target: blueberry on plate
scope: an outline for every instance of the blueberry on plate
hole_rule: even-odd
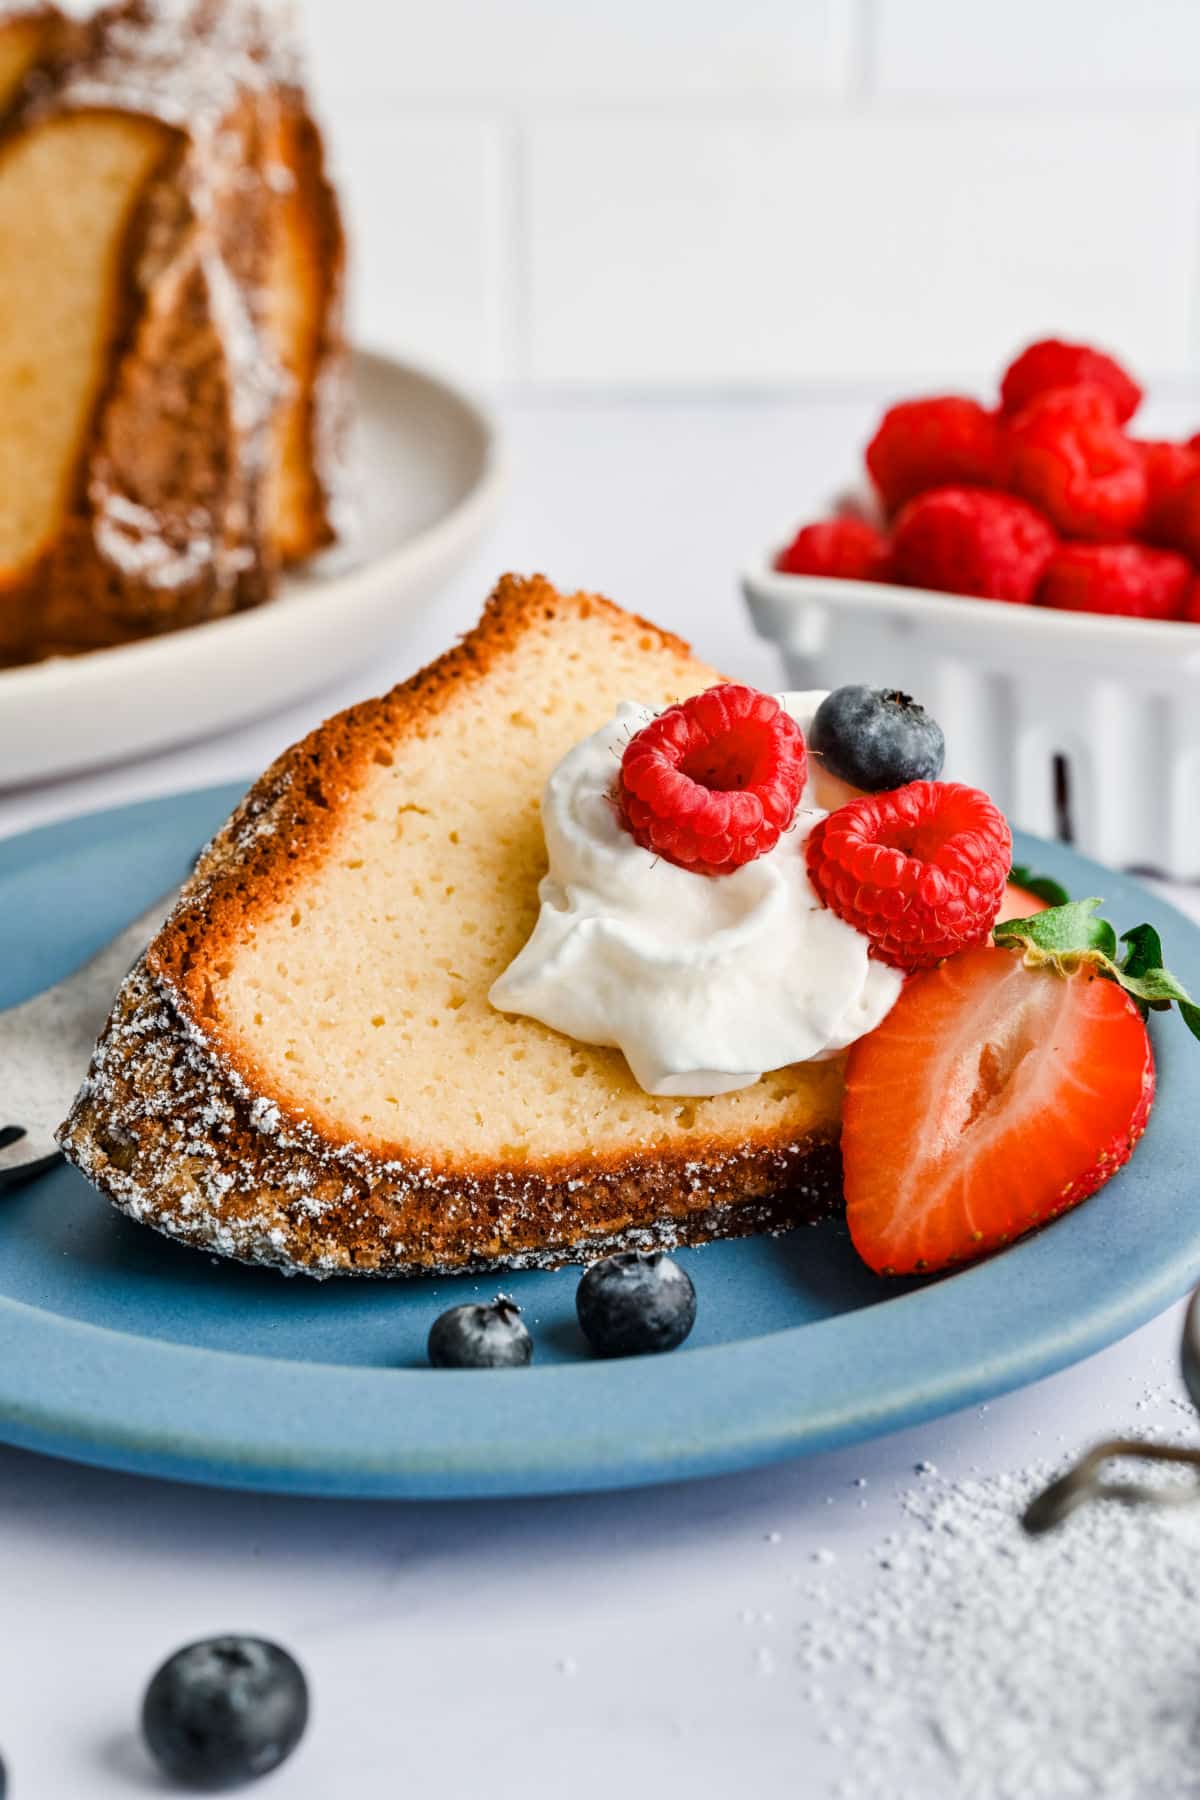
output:
[[[576,1306],[579,1324],[592,1349],[601,1356],[614,1357],[662,1352],[675,1348],[688,1337],[696,1317],[696,1292],[684,1268],[660,1251],[616,1253],[589,1267],[577,1287]]]
[[[142,1731],[148,1747],[167,1776],[183,1786],[206,1791],[223,1791],[247,1784],[273,1771],[293,1753],[307,1726],[309,1707],[307,1684],[301,1668],[286,1650],[260,1638],[228,1635],[193,1643],[176,1652],[160,1667],[147,1688],[142,1707]]]
[[[498,1296],[491,1304],[470,1303],[451,1308],[436,1319],[429,1333],[427,1351],[430,1364],[436,1368],[490,1368],[527,1366],[533,1358],[533,1341],[521,1318],[520,1308],[508,1297]]]
[[[877,690],[855,684],[834,689],[819,706],[806,737],[808,748],[829,773],[854,786],[870,792],[888,791],[917,780],[937,780],[944,764],[945,744],[941,727],[913,698],[897,690]]]

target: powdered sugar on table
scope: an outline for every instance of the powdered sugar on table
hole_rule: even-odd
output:
[[[838,1747],[842,1768],[830,1791],[835,1800],[1056,1800],[1144,1800],[1200,1794],[1200,1510],[1134,1510],[1107,1503],[1086,1508],[1045,1539],[1028,1539],[1018,1524],[1023,1507],[1054,1470],[1046,1465],[954,1484],[925,1464],[901,1500],[904,1524],[875,1548],[873,1577],[866,1588],[847,1595],[831,1568],[806,1584],[797,1652],[804,1708],[803,1732]],[[837,1687],[836,1708],[825,1703],[825,1680]]]

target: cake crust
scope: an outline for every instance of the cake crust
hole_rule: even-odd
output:
[[[370,1147],[323,1128],[315,1109],[298,1110],[271,1096],[267,1078],[228,1037],[213,1002],[213,972],[232,959],[249,922],[298,893],[329,851],[341,810],[377,761],[432,726],[440,712],[519,645],[522,635],[563,615],[601,616],[616,634],[686,657],[686,644],[595,596],[560,597],[543,578],[500,582],[478,627],[444,656],[394,691],[335,717],[280,757],[252,789],[203,855],[171,916],[125,984],[60,1140],[66,1155],[129,1215],[187,1243],[240,1260],[321,1275],[352,1273],[380,1275],[559,1264],[624,1247],[692,1243],[791,1225],[827,1212],[839,1191],[837,1104],[798,1124],[792,1112],[773,1128],[690,1136],[686,1145],[537,1159],[523,1166],[491,1157]]]

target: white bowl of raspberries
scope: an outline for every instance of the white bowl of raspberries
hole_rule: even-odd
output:
[[[1004,373],[996,408],[958,395],[908,400],[888,409],[865,452],[870,488],[837,501],[828,518],[805,526],[743,572],[743,586],[758,633],[780,646],[790,688],[834,687],[854,682],[911,692],[939,718],[953,752],[947,775],[986,789],[1015,823],[1041,835],[1061,838],[1111,865],[1154,869],[1177,879],[1200,880],[1200,434],[1184,443],[1138,439],[1131,428],[1142,390],[1114,358],[1086,346],[1045,339],[1025,349]]]

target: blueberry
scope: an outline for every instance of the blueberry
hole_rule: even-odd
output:
[[[937,722],[910,696],[895,690],[877,690],[850,684],[833,690],[819,706],[807,735],[808,748],[831,774],[870,793],[890,790],[917,780],[936,780],[942,772],[945,748],[943,733]]]
[[[4,1800],[8,1792],[6,1767],[2,1758],[0,1758],[0,1800]]]
[[[169,1778],[192,1789],[222,1791],[251,1782],[277,1768],[294,1751],[306,1728],[309,1708],[307,1685],[302,1671],[288,1652],[267,1640],[233,1635],[196,1642],[176,1652],[160,1667],[147,1688],[142,1709],[142,1729],[148,1747]]]
[[[688,1337],[696,1317],[696,1297],[693,1285],[685,1270],[662,1251],[616,1253],[589,1267],[577,1287],[576,1306],[580,1327],[595,1353],[608,1357],[654,1353],[674,1349]]]
[[[430,1364],[436,1368],[489,1368],[526,1366],[532,1361],[533,1341],[521,1319],[520,1308],[509,1298],[499,1295],[492,1304],[465,1304],[449,1309],[436,1319],[429,1333],[427,1351]]]

